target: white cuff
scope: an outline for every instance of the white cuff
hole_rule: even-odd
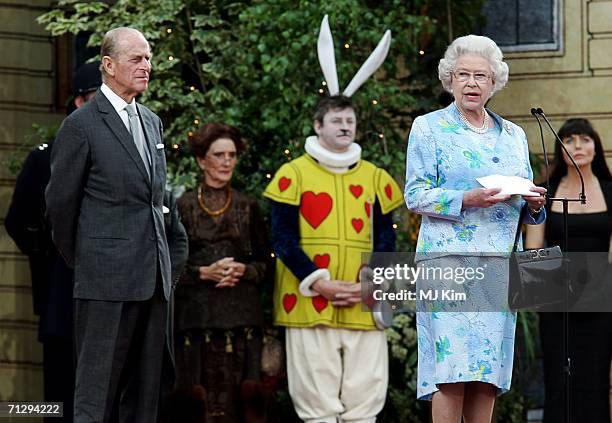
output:
[[[336,417],[335,416],[331,416],[329,417],[325,417],[313,419],[304,420],[304,423],[335,423],[338,421]]]
[[[318,269],[309,275],[301,281],[299,286],[299,290],[302,295],[306,297],[313,297],[319,295],[318,293],[310,289],[311,285],[317,280],[320,279],[331,280],[331,275],[328,269]]]

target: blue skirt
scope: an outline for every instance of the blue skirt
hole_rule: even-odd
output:
[[[483,382],[492,384],[498,388],[498,394],[508,391],[511,384],[516,320],[516,314],[504,309],[503,304],[507,295],[508,275],[507,271],[508,259],[501,257],[486,257],[482,280],[467,281],[463,277],[459,287],[456,279],[441,278],[417,279],[417,294],[422,291],[451,292],[464,292],[466,297],[451,297],[451,301],[440,303],[428,300],[424,301],[417,297],[418,372],[417,377],[417,399],[429,400],[438,389],[437,385],[447,383],[472,382]],[[452,269],[474,267],[482,265],[484,259],[457,255],[422,261],[420,265],[426,268],[437,268]]]

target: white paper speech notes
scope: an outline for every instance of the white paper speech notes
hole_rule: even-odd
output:
[[[513,195],[534,196],[540,196],[540,194],[529,189],[536,186],[528,179],[516,176],[505,176],[496,174],[478,178],[476,179],[483,187],[488,189],[493,188],[501,188],[501,192],[497,196]]]

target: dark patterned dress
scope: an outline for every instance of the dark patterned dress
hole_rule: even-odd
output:
[[[199,206],[197,190],[185,193],[178,201],[178,209],[189,238],[189,256],[186,269],[176,290],[175,330],[177,386],[182,387],[200,383],[207,390],[208,422],[240,422],[239,392],[243,381],[260,379],[263,317],[260,300],[262,284],[267,280],[270,256],[265,223],[255,200],[232,189],[230,204],[221,215],[212,217]],[[233,288],[215,288],[215,282],[199,279],[199,268],[226,257],[233,257],[235,261],[246,264],[245,274]],[[207,208],[214,210],[222,209],[227,202],[228,190],[205,187],[203,193]]]

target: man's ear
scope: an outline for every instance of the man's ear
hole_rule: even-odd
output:
[[[114,71],[114,65],[113,61],[110,56],[104,56],[102,59],[102,63],[104,70],[108,75],[113,76],[114,76],[115,72]]]
[[[79,95],[74,98],[74,103],[77,109],[81,107],[86,103],[86,99],[83,96]]]
[[[318,120],[315,120],[313,124],[314,129],[317,135],[320,135],[320,132],[322,125]]]

